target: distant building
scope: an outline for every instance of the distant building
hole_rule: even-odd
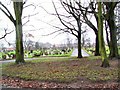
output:
[[[10,48],[6,48],[6,51],[14,51],[15,50],[14,46],[12,49],[12,47]]]

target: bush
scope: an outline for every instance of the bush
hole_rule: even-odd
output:
[[[16,55],[15,54],[11,54],[12,59],[15,59],[16,57]]]
[[[47,50],[44,54],[47,55],[48,55],[48,54]]]
[[[54,49],[53,54],[56,55],[60,54],[60,51],[59,50],[55,50]]]
[[[40,51],[40,55],[43,55],[43,51]]]
[[[5,61],[6,57],[6,54],[3,54],[2,56],[2,60],[3,58]]]
[[[39,57],[40,55],[41,54],[35,53],[34,53],[33,57]]]

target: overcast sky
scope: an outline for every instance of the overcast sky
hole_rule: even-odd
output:
[[[33,38],[29,38],[34,41],[45,42],[49,42],[53,44],[64,43],[65,43],[67,37],[68,37],[74,41],[75,40],[75,36],[66,34],[63,34],[56,36],[58,33],[48,36],[42,36],[48,34],[57,30],[58,29],[56,29],[51,26],[45,23],[48,23],[52,25],[57,25],[62,27],[61,23],[59,22],[58,18],[57,18],[54,16],[49,14],[44,10],[46,10],[51,13],[55,13],[55,11],[51,0],[28,0],[27,4],[25,5],[33,4],[37,7],[36,8],[33,6],[28,7],[23,10],[23,17],[29,15],[31,15],[36,14],[36,15],[29,18],[30,20],[27,24],[23,26],[23,31],[24,35],[28,33],[32,34],[35,37]],[[14,30],[14,27],[12,22],[0,11],[0,16],[1,14],[0,21],[0,36],[4,34],[3,29],[8,27],[9,31]],[[3,3],[9,8],[10,12],[12,12],[12,13],[14,17],[14,12],[12,4],[13,3],[8,0],[0,0]],[[10,42],[11,43],[15,41],[15,32],[12,33],[6,37],[6,40]],[[88,33],[90,33],[90,36],[87,37],[90,37],[92,42],[94,42],[95,36],[94,37],[94,32],[92,30],[88,30]],[[58,9],[59,8],[61,7],[59,3],[58,4],[58,0],[52,0],[56,2],[55,3]],[[27,18],[25,19],[23,19],[23,23],[24,23],[29,19]],[[5,43],[3,38],[3,40],[0,40],[0,43]],[[60,12],[62,12],[63,14],[62,8]],[[41,8],[42,7],[44,8]]]

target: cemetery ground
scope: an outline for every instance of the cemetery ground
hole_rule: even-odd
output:
[[[76,57],[44,57],[37,60],[30,61],[26,61],[26,63],[24,64],[18,65],[14,63],[4,64],[3,63],[2,70],[2,80],[1,80],[3,87],[7,87],[24,88],[82,88],[86,90],[85,88],[92,88],[90,89],[97,88],[107,88],[110,90],[119,90],[118,81],[119,80],[118,73],[118,59],[110,60],[110,67],[108,68],[104,68],[100,67],[101,63],[101,58],[97,56],[91,56],[89,57],[85,57],[81,59],[79,59]]]

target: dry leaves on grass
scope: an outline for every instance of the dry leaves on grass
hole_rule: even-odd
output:
[[[108,88],[114,90],[118,90],[118,84],[116,81],[118,78],[118,70],[117,63],[114,59],[114,61],[110,61],[111,67],[109,68],[104,68],[100,67],[100,64],[101,60],[97,60],[93,61],[94,60],[88,60],[85,58],[83,59],[77,60],[73,60],[58,62],[51,62],[33,63],[26,63],[26,64],[22,66],[12,65],[3,69],[3,76],[11,76],[9,77],[4,77],[2,81],[3,84],[13,86],[11,87],[29,88]],[[11,77],[17,77],[15,78],[9,78]],[[18,79],[18,78],[22,78],[23,79]],[[63,82],[65,83],[60,83]],[[68,82],[70,83],[67,83]]]
[[[64,83],[65,84],[61,83],[47,82],[30,81],[26,81],[21,79],[7,77],[3,77],[2,82],[3,85],[6,85],[6,87],[10,86],[8,87],[23,88],[84,88],[82,89],[87,88],[87,89],[89,88],[93,89],[91,88],[102,89],[115,90],[119,90],[120,88],[118,85],[119,84],[114,82],[112,83],[90,83],[92,84],[88,83],[90,84],[86,84],[83,82],[78,82],[66,84]]]

